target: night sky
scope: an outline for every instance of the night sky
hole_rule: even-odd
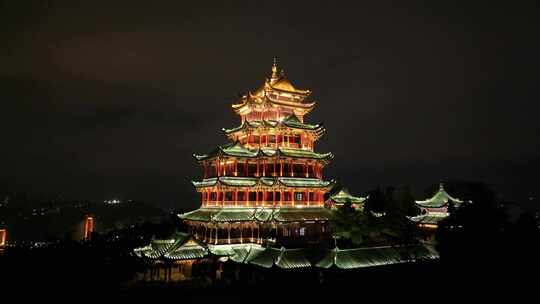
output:
[[[539,29],[535,6],[519,2],[467,1],[459,5],[451,1],[429,1],[412,5],[411,1],[365,3],[338,7],[333,2],[253,1],[241,4],[204,2],[209,6],[195,6],[202,1],[130,1],[118,6],[101,6],[94,1],[11,1],[0,5],[0,86],[0,193],[24,192],[33,195],[97,200],[114,198],[143,200],[169,207],[196,207],[200,202],[189,180],[200,178],[200,171],[191,154],[204,153],[227,141],[220,128],[237,126],[240,120],[229,107],[241,93],[258,88],[269,75],[273,56],[297,88],[311,89],[318,105],[305,121],[325,123],[327,132],[316,148],[318,152],[334,152],[336,158],[325,173],[348,187],[356,195],[378,186],[408,184],[421,198],[427,186],[449,179],[485,181],[505,199],[520,199],[538,195],[538,174],[540,170],[539,73],[540,63]]]

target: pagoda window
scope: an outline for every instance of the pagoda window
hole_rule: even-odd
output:
[[[251,191],[249,193],[249,201],[254,202],[256,201],[257,192]]]
[[[258,201],[261,202],[264,200],[264,195],[263,197],[264,192],[260,191],[256,192],[258,193]]]
[[[260,136],[258,135],[252,135],[252,143],[255,144],[260,144]]]
[[[303,177],[305,176],[304,167],[304,166],[305,165],[296,163],[296,164],[293,165],[294,176]]]
[[[217,168],[215,162],[212,162],[208,169],[209,169],[208,176],[209,177],[213,177],[217,176]]]
[[[316,201],[315,200],[315,193],[313,192],[309,192],[308,197],[309,197],[309,201],[312,202]]]
[[[225,201],[233,201],[233,192],[231,191],[226,191],[225,194]]]
[[[295,200],[296,201],[303,201],[304,199],[304,193],[302,192],[294,192]]]
[[[292,200],[291,193],[289,191],[285,191],[287,192],[284,192],[284,201],[288,201],[288,202]]]
[[[288,162],[284,162],[283,165],[283,171],[285,174],[286,175],[290,175],[291,171],[291,164]]]
[[[273,135],[268,135],[268,142],[274,144],[276,143],[276,135],[271,134]]]
[[[272,191],[268,192],[267,193],[267,201],[272,202],[274,201],[274,192]]]
[[[237,176],[242,177],[246,176],[245,175],[245,163],[243,162],[238,162],[237,165]]]
[[[281,193],[279,191],[275,191],[274,194],[275,202],[277,202],[281,201]]]
[[[210,201],[215,201],[216,199],[216,192],[212,191],[211,193],[210,191]]]
[[[255,176],[257,172],[257,164],[255,163],[250,163],[249,166],[248,172],[248,176]]]

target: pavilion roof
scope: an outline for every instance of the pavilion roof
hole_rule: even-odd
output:
[[[330,199],[336,203],[341,204],[343,204],[347,202],[356,203],[361,203],[365,201],[367,199],[364,197],[358,197],[354,196],[349,193],[348,189],[344,188],[342,188],[339,192],[331,196]]]
[[[459,199],[455,198],[451,196],[445,191],[443,183],[441,183],[438,191],[430,198],[426,200],[420,200],[415,202],[421,207],[434,208],[439,208],[445,206],[450,202],[452,202],[457,205],[459,205],[464,202],[463,201]]]
[[[289,177],[234,177],[223,176],[219,177],[203,179],[202,181],[191,181],[196,188],[211,187],[218,185],[223,185],[233,187],[253,187],[257,185],[269,186],[280,185],[288,187],[327,188],[332,186],[336,181],[326,181],[321,179],[315,178]]]
[[[330,217],[330,212],[328,209],[321,207],[284,208],[255,208],[232,207],[228,208],[201,208],[178,216],[182,219],[187,220],[207,222],[236,222],[249,221],[268,222],[272,221],[277,222],[318,221],[327,221]]]
[[[234,262],[254,265],[266,268],[278,267],[284,269],[295,269],[311,267],[328,268],[335,267],[341,269],[353,269],[386,265],[406,262],[411,260],[436,259],[440,256],[432,245],[420,244],[409,249],[410,259],[404,259],[402,254],[405,247],[394,247],[390,246],[344,249],[320,249],[317,254],[305,248],[284,248],[264,247],[258,244],[253,244],[207,245],[203,246],[191,240],[183,243],[173,238],[165,240],[153,240],[152,243],[167,244],[157,253],[153,253],[152,244],[133,250],[137,256],[156,260],[161,259],[176,260],[197,259],[205,257],[210,254],[221,257],[226,257]],[[171,246],[170,244],[179,244],[183,244]]]
[[[207,254],[207,249],[192,239],[188,233],[176,233],[168,239],[153,240],[146,246],[134,249],[135,255],[142,258],[158,259],[181,260],[201,258]]]
[[[429,213],[420,215],[412,217],[409,217],[410,220],[418,224],[423,224],[436,225],[442,220],[448,217],[449,214],[445,212],[431,212]]]

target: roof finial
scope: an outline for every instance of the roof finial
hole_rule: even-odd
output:
[[[278,77],[277,70],[278,72],[277,65],[277,58],[275,57],[273,58],[272,73],[272,78],[276,78]]]
[[[439,190],[442,191],[444,190],[444,183],[442,182],[440,182],[439,186]]]

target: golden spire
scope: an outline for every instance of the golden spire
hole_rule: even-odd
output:
[[[276,57],[273,58],[272,73],[272,80],[277,79],[278,77],[277,61]]]

